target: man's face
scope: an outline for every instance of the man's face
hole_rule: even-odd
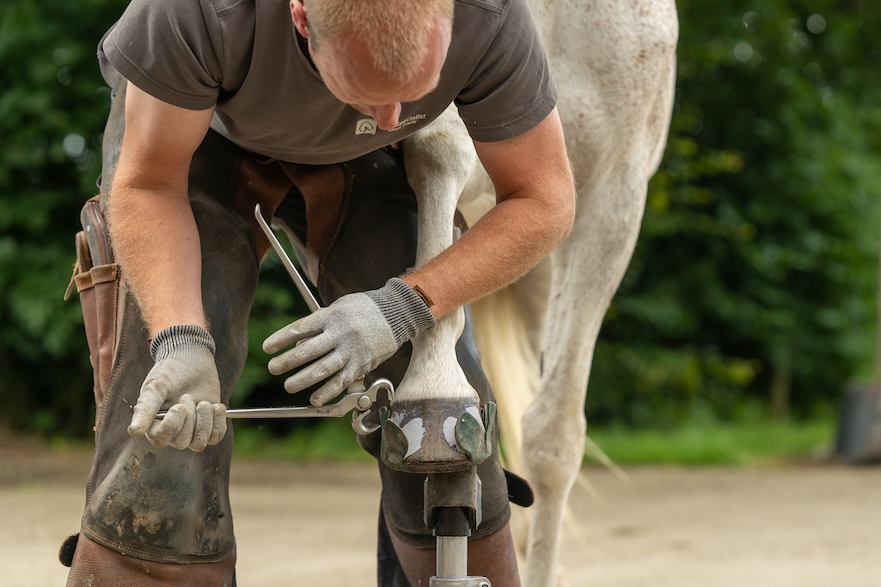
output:
[[[372,117],[381,129],[388,130],[395,128],[399,122],[401,104],[422,98],[437,86],[451,38],[451,26],[448,20],[438,17],[430,38],[429,49],[418,74],[410,82],[404,83],[389,76],[376,71],[361,40],[356,38],[345,38],[322,41],[318,50],[310,43],[311,56],[325,84],[334,96],[361,112]]]

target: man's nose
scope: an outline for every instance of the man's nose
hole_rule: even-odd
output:
[[[370,106],[370,114],[376,122],[379,127],[384,130],[391,130],[398,124],[401,111],[401,102],[379,106]]]

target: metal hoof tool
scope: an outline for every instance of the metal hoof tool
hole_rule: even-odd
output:
[[[365,419],[372,411],[372,407],[376,402],[379,391],[385,390],[390,400],[393,396],[393,385],[388,379],[380,378],[373,382],[370,387],[365,388],[363,380],[357,381],[350,386],[347,394],[337,403],[315,407],[311,406],[287,406],[279,407],[228,409],[225,414],[227,418],[235,419],[256,418],[272,418],[279,419],[290,418],[341,417],[352,412],[352,428],[358,435],[367,435],[373,433],[382,426],[378,423],[372,427],[365,424]],[[163,419],[168,411],[162,411],[157,414],[156,419]]]
[[[260,204],[256,204],[254,212],[255,218],[287,271],[305,302],[311,313],[321,308],[317,300],[285,250],[269,225],[262,215]]]
[[[336,403],[322,406],[298,406],[259,408],[227,409],[225,417],[234,419],[253,418],[300,418],[323,417],[341,417],[352,411],[352,427],[358,435],[367,435],[381,428],[381,423],[368,427],[364,421],[371,412],[379,391],[383,390],[387,393],[389,402],[393,399],[394,387],[389,380],[382,378],[376,380],[367,388],[363,378],[350,385],[345,396]],[[254,212],[255,218],[305,301],[310,311],[314,312],[321,307],[273,231],[262,215],[260,205],[256,204]],[[162,411],[157,414],[157,419],[163,419],[168,412]]]

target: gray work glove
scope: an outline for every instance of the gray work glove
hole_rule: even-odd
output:
[[[210,333],[197,325],[176,325],[160,331],[150,344],[150,353],[156,363],[143,382],[128,431],[131,436],[145,434],[150,443],[158,447],[170,446],[179,449],[189,449],[196,452],[221,441],[226,432],[226,407],[221,403],[219,378],[214,358],[215,345]],[[168,412],[162,421],[154,419],[161,408],[166,408]]]
[[[297,345],[270,360],[268,367],[272,374],[279,375],[300,367],[304,367],[285,381],[285,389],[290,393],[295,393],[328,379],[309,399],[314,406],[320,406],[335,398],[352,383],[365,375],[393,355],[402,344],[436,324],[436,320],[424,301],[402,279],[392,278],[382,288],[362,293],[349,294],[274,333],[263,342],[263,351],[273,354],[293,345]]]

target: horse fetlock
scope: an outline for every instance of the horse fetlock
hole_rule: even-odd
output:
[[[381,457],[389,468],[410,473],[448,473],[460,471],[476,466],[486,460],[491,454],[494,441],[493,428],[496,416],[496,403],[490,402],[482,408],[471,398],[437,399],[395,402],[390,408],[381,407],[380,416],[382,426]]]

